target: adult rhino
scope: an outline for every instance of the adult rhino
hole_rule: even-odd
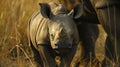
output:
[[[75,3],[80,3],[84,5],[84,12],[82,16],[77,20],[75,21],[80,22],[78,21],[83,22],[85,22],[98,24],[102,24],[107,34],[108,34],[107,43],[111,44],[105,48],[110,48],[109,53],[110,51],[112,55],[111,57],[112,61],[116,63],[116,65],[119,61],[120,63],[120,57],[119,59],[120,53],[120,44],[119,46],[120,42],[120,18],[119,20],[120,16],[120,1],[118,0],[59,0],[61,3],[65,5],[68,10],[71,10],[74,6],[75,5],[77,4]]]
[[[36,66],[47,67],[54,67],[58,66],[63,67],[69,67],[75,52],[78,44],[79,42],[79,37],[75,22],[74,23],[74,19],[79,18],[77,17],[81,16],[82,12],[79,12],[81,11],[77,9],[82,9],[80,5],[76,6],[69,14],[67,11],[61,4],[55,6],[55,3],[53,8],[53,5],[50,5],[46,3],[40,3],[40,11],[36,13],[31,17],[29,22],[28,25],[28,34],[30,47],[32,48],[34,56],[34,59],[36,63]],[[51,8],[52,7],[52,10]],[[81,54],[82,56],[82,53]]]
[[[108,35],[107,42],[109,45],[106,46],[107,50],[109,48],[110,50],[108,51],[112,54],[110,55],[109,55],[112,61],[113,62],[117,65],[116,66],[120,64],[118,64],[120,61],[120,56],[119,58],[120,54],[120,48],[119,50],[120,46],[120,22],[119,24],[120,20],[120,1],[118,0],[83,0],[84,5],[89,9],[85,10],[88,12],[86,13],[89,17],[90,14],[90,16],[94,16],[94,17],[98,18],[98,21],[96,20],[97,21],[93,23],[97,23],[100,22],[100,24],[102,24],[104,28],[104,29]],[[84,15],[83,17],[81,17],[82,20],[84,18],[86,21],[87,19],[86,20]],[[89,18],[88,16],[87,18]]]

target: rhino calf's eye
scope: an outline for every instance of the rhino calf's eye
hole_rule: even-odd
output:
[[[54,39],[54,35],[52,34],[50,34],[51,38]]]

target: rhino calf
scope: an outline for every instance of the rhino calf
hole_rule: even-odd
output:
[[[67,10],[60,4],[58,5],[54,4],[55,8],[54,6],[51,10],[52,5],[50,6],[49,4],[45,3],[40,3],[40,11],[33,15],[30,19],[28,26],[28,34],[30,47],[32,48],[34,54],[34,58],[36,62],[36,66],[47,67],[56,67],[57,65],[63,67],[70,67],[70,64],[73,57],[76,49],[79,42],[79,37],[76,25],[74,21],[74,20],[82,15],[82,6],[76,6],[71,12],[67,12]],[[60,64],[56,64],[56,56],[61,61]],[[79,9],[81,10],[78,10]]]

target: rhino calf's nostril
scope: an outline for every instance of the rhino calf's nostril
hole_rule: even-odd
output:
[[[57,46],[57,44],[54,45]]]

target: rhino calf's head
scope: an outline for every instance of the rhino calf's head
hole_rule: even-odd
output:
[[[81,11],[76,9],[81,9],[83,8],[79,5],[72,10],[72,11],[68,13],[67,11],[61,4],[56,7],[55,10],[51,11],[53,10],[51,10],[49,5],[45,3],[40,3],[41,11],[40,11],[43,17],[48,19],[50,21],[48,22],[49,38],[50,42],[53,49],[67,48],[71,48],[72,46],[73,45],[78,43],[79,39],[78,31],[77,30],[74,20],[75,19],[81,16],[83,11]]]

